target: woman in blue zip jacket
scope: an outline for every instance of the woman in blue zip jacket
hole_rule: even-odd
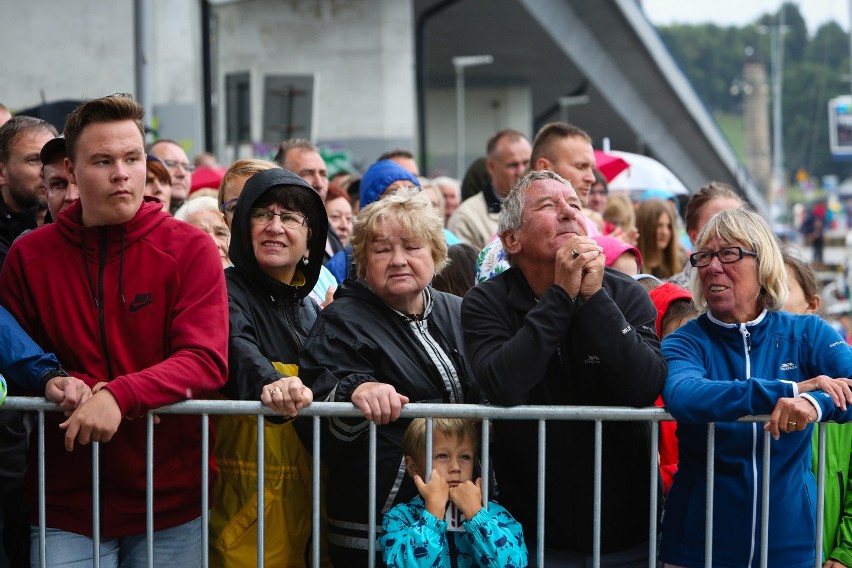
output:
[[[852,393],[845,378],[852,374],[852,350],[829,325],[816,316],[799,316],[780,312],[788,294],[781,250],[769,225],[755,213],[744,207],[715,214],[699,234],[690,262],[695,269],[689,284],[697,306],[707,312],[668,336],[661,345],[669,367],[663,402],[678,422],[679,467],[666,501],[660,556],[667,565],[683,567],[704,566],[705,546],[712,545],[712,565],[727,567],[757,566],[761,553],[761,490],[764,477],[769,475],[768,566],[803,567],[814,566],[816,486],[810,467],[812,420],[846,420],[852,412]],[[705,542],[707,422],[715,422],[715,461],[712,542]],[[772,414],[771,424],[731,422],[743,416]],[[763,470],[764,429],[771,431],[769,472]]]

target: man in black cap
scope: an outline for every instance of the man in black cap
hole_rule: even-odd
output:
[[[40,153],[43,177],[46,192],[49,217],[46,222],[56,219],[59,213],[79,198],[79,192],[75,183],[69,180],[65,165],[65,160],[67,153],[64,136],[59,136],[46,143]]]

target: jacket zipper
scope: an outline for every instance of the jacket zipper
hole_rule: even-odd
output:
[[[751,568],[756,551],[756,537],[755,533],[757,529],[757,508],[759,477],[757,460],[759,441],[756,424],[751,423],[752,437],[752,473],[753,477],[752,512],[751,543],[751,551],[749,556],[748,567]],[[750,378],[750,358],[751,344],[750,333],[745,324],[739,324],[739,331],[742,338],[745,363],[745,376],[744,378],[747,382]],[[765,470],[762,475],[768,474]]]
[[[282,301],[283,302],[278,302],[279,308],[279,312],[283,318],[292,338],[297,345],[297,351],[301,351],[304,343],[302,336],[298,332],[292,317],[288,308],[287,303]]]
[[[105,321],[104,298],[104,275],[107,251],[107,227],[101,227],[99,253],[98,288],[98,296],[97,300],[99,327],[103,352],[107,370],[107,380],[113,380],[113,372],[107,338]]]
[[[837,471],[837,480],[839,488],[839,503],[845,503],[845,490],[846,484],[844,480],[844,476],[843,471]],[[844,513],[843,507],[841,507],[838,516],[837,522],[839,527],[841,521],[844,517]]]
[[[464,402],[461,390],[461,385],[457,384],[460,379],[460,372],[456,369],[456,381],[448,371],[447,382],[450,387],[451,402],[458,403]],[[427,343],[431,343],[443,351],[445,349],[439,344],[437,340],[428,333],[427,322],[423,321],[416,321],[415,325],[418,331]],[[437,364],[433,363],[438,373],[442,388],[447,388],[442,379],[440,379],[441,371],[437,368]],[[444,351],[445,354],[451,363],[453,363],[452,348],[450,352]]]
[[[101,227],[100,232],[98,278],[98,295],[97,300],[99,327],[103,352],[107,370],[107,380],[111,381],[113,377],[112,363],[108,346],[105,321],[104,298],[104,275],[107,252],[107,227]],[[99,444],[99,458],[98,463],[100,483],[99,490],[100,497],[99,502],[100,522],[100,526],[96,528],[100,533],[105,517],[105,492],[102,490],[105,477],[105,472],[106,448],[105,444]]]

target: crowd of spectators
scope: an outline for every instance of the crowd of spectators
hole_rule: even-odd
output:
[[[656,198],[635,205],[608,191],[586,131],[564,122],[546,124],[531,140],[512,128],[496,132],[463,180],[423,177],[412,152],[391,148],[359,175],[329,173],[319,147],[304,139],[283,140],[273,161],[243,158],[223,167],[208,153],[191,159],[176,140],[145,141],[142,108],[126,94],[86,101],[69,116],[62,135],[42,120],[16,115],[0,127],[0,370],[0,394],[44,396],[65,411],[45,416],[46,473],[41,481],[29,438],[34,422],[28,413],[0,411],[1,566],[41,565],[37,486],[44,482],[47,565],[90,566],[93,562],[92,475],[100,474],[99,556],[108,566],[146,565],[146,413],[186,399],[257,400],[277,413],[264,421],[264,470],[258,471],[256,416],[220,416],[211,421],[216,443],[202,456],[200,416],[158,414],[154,427],[153,474],[154,566],[199,566],[204,531],[208,531],[210,566],[249,566],[258,563],[258,476],[263,476],[263,559],[268,566],[305,566],[317,551],[323,566],[366,567],[374,528],[378,566],[587,566],[599,548],[601,566],[703,566],[708,545],[718,566],[755,565],[765,545],[770,566],[814,566],[816,545],[815,422],[852,419],[852,347],[819,317],[819,291],[809,267],[781,247],[771,228],[726,185],[714,181],[696,191],[685,210],[683,229],[675,202]],[[478,465],[479,425],[471,420],[434,420],[432,444],[427,444],[425,421],[400,419],[404,405],[422,403],[644,407],[663,404],[678,421],[660,429],[660,453],[652,456],[652,430],[648,422],[604,421],[598,446],[594,422],[547,420],[541,447],[537,420],[493,421],[488,472]],[[822,552],[825,567],[852,566],[852,507],[845,498],[852,450],[848,425],[826,429],[831,469]],[[359,417],[323,419],[321,535],[313,535],[311,429],[299,411],[328,401],[353,403]],[[716,422],[714,540],[705,543],[707,422]],[[211,472],[209,526],[201,526],[201,463],[206,460]],[[374,516],[369,510],[370,423],[377,425]],[[761,542],[759,489],[769,478],[769,541]],[[651,527],[661,525],[660,559],[649,558]],[[659,476],[662,515],[654,519],[651,485]],[[601,500],[595,501],[595,454],[601,453]],[[101,443],[99,473],[83,445]],[[738,422],[740,416],[772,415],[766,426]],[[530,553],[543,530],[544,558]],[[541,526],[537,502],[543,490],[547,501]],[[766,472],[761,459],[765,443],[773,457]],[[482,476],[494,481],[483,496]],[[600,535],[591,521],[600,512]]]

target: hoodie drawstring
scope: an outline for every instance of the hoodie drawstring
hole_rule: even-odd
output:
[[[100,304],[97,296],[88,266],[85,242],[85,231],[81,231],[81,248],[83,259],[84,269],[92,298],[96,307],[100,308]],[[119,273],[119,292],[122,304],[126,304],[125,296],[123,288],[123,265],[125,246],[125,241],[126,231],[122,228],[120,235],[120,250]]]
[[[81,245],[82,257],[84,265],[84,271],[86,275],[88,284],[90,289],[90,293],[96,307],[96,308],[100,308],[99,302],[94,287],[90,272],[88,269],[88,265],[87,258],[85,242],[85,231],[81,231]]]
[[[122,228],[120,232],[121,237],[120,240],[120,252],[119,275],[119,288],[120,296],[122,304],[126,304],[123,288],[123,263],[124,253],[125,235],[126,231]]]

